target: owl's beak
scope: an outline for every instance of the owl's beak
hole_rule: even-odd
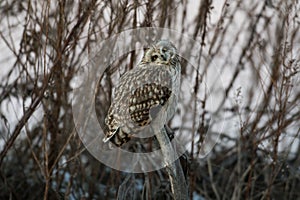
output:
[[[163,50],[161,49],[155,48],[155,52],[156,53],[152,54],[152,59],[153,57],[152,61],[156,60],[158,58],[163,62],[166,64],[169,63],[172,58],[172,54],[171,54],[168,52],[161,51]]]

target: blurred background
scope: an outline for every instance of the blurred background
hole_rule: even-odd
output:
[[[176,48],[181,52],[190,51],[199,56],[196,67],[189,63],[190,58],[182,59],[182,72],[181,101],[177,113],[170,123],[177,140],[186,142],[186,152],[182,163],[189,189],[190,200],[215,199],[300,199],[300,61],[300,2],[296,0],[257,0],[249,1],[203,0],[199,1],[185,0],[146,0],[123,0],[119,1],[109,0],[57,0],[53,1],[23,0],[1,0],[0,5],[0,199],[172,199],[168,177],[164,169],[147,173],[133,174],[118,171],[106,166],[93,157],[86,149],[76,132],[73,120],[72,107],[72,91],[77,85],[76,75],[89,61],[89,55],[93,54],[97,44],[125,30],[143,27],[156,27],[172,29],[197,41],[201,48],[194,46],[187,48],[184,43]],[[110,103],[112,90],[121,75],[135,66],[140,60],[143,50],[131,52],[121,56],[105,71],[99,82],[98,92],[95,98],[99,123],[103,122]]]

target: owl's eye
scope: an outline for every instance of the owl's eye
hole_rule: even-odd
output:
[[[167,50],[167,48],[163,48],[162,51],[163,52],[165,53]]]
[[[152,62],[156,60],[158,57],[157,55],[153,55],[152,57],[151,55],[151,60]]]

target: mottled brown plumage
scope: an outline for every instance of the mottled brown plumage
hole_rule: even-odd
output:
[[[109,141],[118,146],[120,146],[129,141],[132,135],[137,133],[152,122],[151,109],[160,106],[164,107],[167,113],[166,112],[167,122],[174,114],[176,109],[180,82],[180,72],[181,68],[177,51],[173,44],[166,40],[161,40],[150,47],[145,53],[142,60],[137,67],[129,71],[122,76],[114,92],[114,96],[105,121],[108,130],[104,139],[102,140],[105,142]]]

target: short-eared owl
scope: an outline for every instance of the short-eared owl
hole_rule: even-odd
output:
[[[151,123],[153,119],[151,109],[161,106],[166,112],[166,122],[169,121],[174,114],[177,106],[177,102],[179,93],[181,68],[177,51],[174,45],[167,40],[160,40],[147,49],[141,61],[138,66],[124,74],[115,88],[113,99],[106,118],[105,123],[107,127],[106,135],[103,140],[105,142],[109,141],[118,146],[128,142],[133,134],[138,134],[138,132]]]

